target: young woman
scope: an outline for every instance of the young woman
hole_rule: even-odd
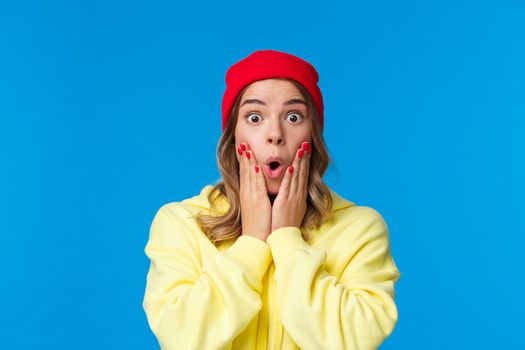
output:
[[[272,50],[261,50],[253,53],[231,66],[226,73],[226,89],[222,103],[222,134],[216,151],[222,179],[218,184],[205,186],[198,196],[163,205],[154,217],[145,251],[151,261],[143,304],[151,329],[164,349],[376,349],[392,331],[399,317],[394,298],[394,285],[400,274],[391,256],[387,226],[381,215],[372,208],[358,205],[343,198],[326,186],[322,179],[330,159],[322,134],[324,123],[322,94],[318,86],[318,73],[311,64],[291,54]]]

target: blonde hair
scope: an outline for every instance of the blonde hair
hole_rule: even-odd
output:
[[[208,197],[211,206],[210,213],[215,212],[216,201],[221,195],[225,197],[230,205],[224,215],[208,215],[199,213],[196,218],[203,231],[215,245],[219,242],[239,237],[242,233],[242,223],[239,193],[240,193],[239,164],[235,154],[235,127],[237,122],[240,100],[248,85],[238,95],[230,113],[227,125],[218,143],[217,150],[217,160],[222,179],[212,189]],[[308,114],[311,120],[312,140],[312,155],[310,161],[310,166],[308,184],[307,207],[301,226],[304,240],[308,240],[312,229],[316,229],[329,219],[333,202],[328,188],[322,179],[329,163],[332,164],[320,127],[317,110],[307,90],[300,84],[292,80],[281,78],[276,78],[291,82],[298,88],[306,102]]]

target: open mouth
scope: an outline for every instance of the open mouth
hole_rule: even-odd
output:
[[[271,162],[269,165],[271,170],[274,170],[278,168],[280,164],[279,162],[275,161]]]
[[[283,165],[276,161],[273,161],[269,163],[271,164],[266,165],[266,170],[269,177],[272,178],[278,177],[281,173],[284,167]]]

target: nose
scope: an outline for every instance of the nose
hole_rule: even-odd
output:
[[[270,144],[276,145],[280,145],[284,143],[284,135],[279,121],[278,120],[272,122],[269,128],[267,138],[267,143]]]

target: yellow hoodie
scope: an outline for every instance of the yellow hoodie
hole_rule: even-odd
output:
[[[216,248],[201,230],[195,219],[197,212],[211,213],[207,197],[213,186],[209,185],[204,187],[199,195],[182,201],[165,204],[157,212],[151,225],[149,240],[144,250],[151,262],[148,274],[143,305],[150,326],[162,349],[206,350],[217,349],[376,349],[392,331],[398,319],[398,314],[394,299],[394,283],[401,277],[390,253],[389,235],[386,223],[378,212],[369,207],[355,205],[330,190],[333,200],[332,219],[313,232],[307,242],[303,239],[300,229],[295,227],[281,227],[269,235],[266,242],[246,235],[220,243]],[[225,198],[220,197],[218,214],[225,212],[229,206]]]

